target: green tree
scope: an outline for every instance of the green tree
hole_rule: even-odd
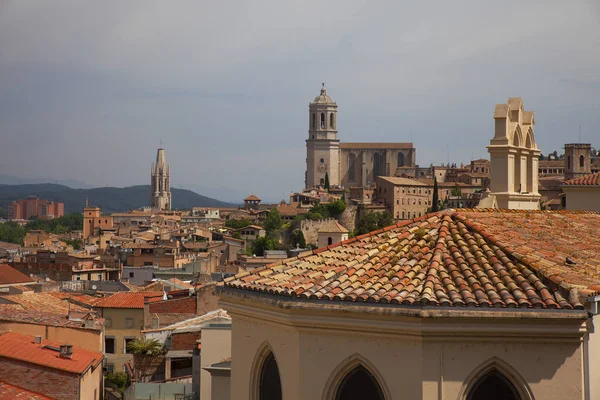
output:
[[[7,209],[6,209],[2,207],[0,207],[0,218],[4,218],[4,219],[8,218],[8,213]]]
[[[255,240],[252,245],[252,254],[258,256],[263,256],[265,250],[275,250],[279,249],[279,243],[277,239],[272,235],[266,235],[268,236],[261,237]]]
[[[300,248],[306,248],[306,241],[302,231],[299,229],[295,229],[291,234],[291,246],[293,247],[297,246]]]
[[[365,214],[360,220],[355,233],[357,235],[368,233],[376,230],[381,229],[392,224],[393,222],[393,217],[390,213],[386,211],[380,213],[371,211]]]
[[[433,196],[432,201],[432,205],[431,209],[433,213],[439,210],[439,199],[438,186],[437,179],[435,176],[434,178]]]
[[[243,228],[245,227],[253,224],[253,221],[252,221],[248,219],[240,219],[238,220],[234,219],[230,219],[232,220],[227,220],[224,225],[229,228],[236,229]]]
[[[457,186],[455,186],[451,191],[451,195],[454,196],[461,196],[461,189]]]
[[[134,356],[133,364],[134,374],[136,378],[143,382],[149,379],[156,372],[163,363],[162,356],[164,353],[164,345],[155,339],[143,338],[137,338],[127,343],[127,348]]]
[[[241,239],[241,234],[238,230],[238,232],[234,232],[233,234],[233,238],[237,239]]]
[[[129,385],[129,378],[126,372],[118,371],[113,373],[108,373],[105,380],[111,383],[122,393],[126,390]]]
[[[263,226],[267,234],[274,234],[281,228],[282,224],[282,219],[279,212],[276,208],[271,210],[270,210],[268,214],[263,223]]]
[[[324,205],[319,202],[316,202],[311,208],[307,214],[307,218],[310,220],[319,220],[323,219],[331,217],[330,216],[330,215],[328,207]]]
[[[325,175],[325,180],[324,187],[327,192],[329,192],[330,189],[330,185],[328,173],[327,171]]]
[[[346,208],[346,204],[343,200],[339,199],[335,201],[327,204],[326,208],[327,208],[329,215],[334,216],[338,216],[344,212]]]

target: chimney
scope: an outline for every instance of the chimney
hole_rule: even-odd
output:
[[[59,354],[61,358],[72,358],[72,345],[60,345],[60,352]]]
[[[35,336],[34,341],[34,343],[39,344],[43,343],[42,342],[42,336]]]

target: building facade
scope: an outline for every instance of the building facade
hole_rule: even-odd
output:
[[[86,200],[86,206],[84,207],[83,218],[83,240],[87,239],[91,236],[94,236],[102,230],[108,230],[113,229],[113,216],[103,216],[99,207],[90,206]]]
[[[337,120],[338,105],[328,96],[324,84],[320,93],[309,105],[309,136],[306,142],[307,151],[305,181],[306,189],[318,186],[324,186],[328,180],[329,186],[367,186],[375,182],[377,177],[385,175],[390,176],[396,173],[397,168],[415,166],[416,150],[411,143],[341,143],[338,137]]]
[[[170,188],[170,164],[166,163],[165,149],[159,148],[157,151],[156,163],[152,163],[151,176],[151,206],[153,209],[166,210],[171,210],[172,204],[171,200],[172,200]]]
[[[55,202],[48,200],[40,199],[36,197],[30,197],[30,198],[18,200],[9,203],[7,208],[8,216],[8,220],[22,219],[26,220],[32,217],[37,217],[41,219],[52,219],[64,216],[64,203],[60,202]]]
[[[581,177],[591,173],[591,144],[575,143],[565,144],[564,149],[565,150],[564,161],[565,180],[568,180]]]

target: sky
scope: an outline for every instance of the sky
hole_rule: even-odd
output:
[[[96,186],[126,186],[150,183],[150,166],[162,141],[172,172],[172,186],[195,189],[208,196],[234,201],[252,192],[272,202],[288,198],[290,192],[303,189],[308,125],[308,104],[319,92],[322,81],[337,105],[340,141],[414,142],[418,165],[468,161],[487,156],[486,146],[493,135],[493,106],[515,96],[523,97],[525,109],[535,111],[535,138],[543,153],[560,150],[564,143],[582,141],[600,147],[600,4],[597,0],[565,1],[543,0],[494,2],[464,1],[255,0],[251,1],[60,1],[4,0],[0,2],[0,173],[26,179],[39,177],[76,180]]]

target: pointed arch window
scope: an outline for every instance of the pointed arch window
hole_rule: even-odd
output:
[[[502,374],[496,370],[492,370],[478,380],[467,395],[466,400],[522,400],[515,386]]]
[[[404,166],[404,154],[401,152],[399,152],[397,158],[397,166],[400,167]]]
[[[335,400],[361,400],[365,399],[374,400],[385,400],[382,389],[374,376],[365,368],[361,364],[352,370],[344,377],[337,390]]]
[[[321,128],[325,128],[326,122],[325,113],[321,113]]]
[[[356,158],[355,154],[351,153],[348,157],[348,180],[351,181],[355,181],[355,178]]]
[[[282,400],[282,393],[280,377],[277,363],[274,357],[273,353],[269,352],[263,363],[260,373],[259,382],[259,393],[258,400]]]

